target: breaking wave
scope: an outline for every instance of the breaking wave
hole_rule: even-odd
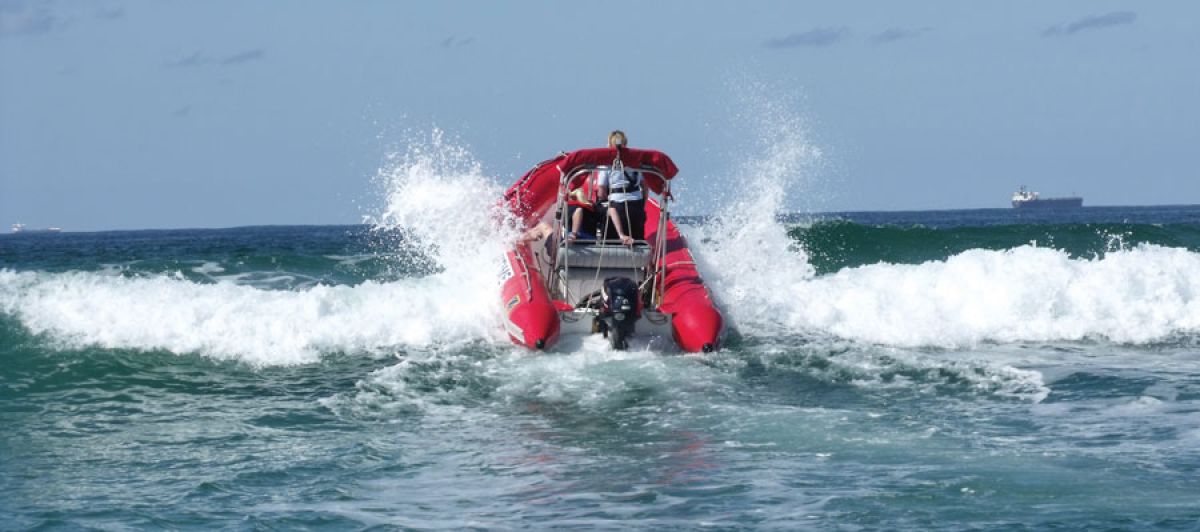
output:
[[[130,278],[86,272],[52,274],[0,271],[0,311],[15,315],[31,333],[49,335],[69,348],[92,346],[120,349],[164,350],[176,353],[199,353],[219,359],[235,359],[259,366],[315,362],[322,352],[378,353],[399,346],[424,346],[498,337],[498,325],[488,307],[470,288],[443,276],[384,283],[366,282],[356,286],[318,286],[298,291],[268,290],[230,283],[200,284],[168,276]]]
[[[199,283],[183,273],[124,276],[117,272],[71,272],[61,273],[0,271],[0,311],[16,316],[32,334],[48,335],[68,347],[86,346],[193,353],[263,365],[313,362],[325,352],[382,352],[399,347],[446,345],[481,340],[504,341],[498,321],[497,274],[512,230],[497,222],[494,207],[501,190],[465,149],[437,131],[389,155],[375,178],[387,202],[377,216],[366,217],[376,234],[376,253],[391,257],[397,270],[424,271],[431,261],[435,271],[429,275],[390,282],[367,281],[352,286],[320,284],[276,291],[277,285],[240,278]],[[217,272],[220,265],[202,265],[204,272]]]
[[[494,208],[502,187],[485,174],[468,150],[437,132],[390,155],[376,177],[386,204],[368,220],[378,246],[373,254],[335,255],[337,260],[365,261],[384,256],[406,274],[343,284],[293,283],[280,290],[274,269],[222,278],[227,264],[190,256],[186,272],[67,271],[63,272],[0,270],[0,312],[15,318],[27,331],[65,345],[193,353],[263,365],[312,362],[325,353],[381,354],[474,342],[508,349],[500,324],[496,274],[515,231],[498,220]],[[938,259],[911,263],[877,262],[822,272],[810,257],[812,244],[776,219],[788,190],[806,185],[805,175],[821,156],[798,124],[782,120],[763,124],[762,156],[747,165],[741,188],[708,223],[683,226],[707,282],[733,327],[746,337],[800,336],[896,347],[958,348],[990,343],[1105,341],[1132,344],[1156,343],[1200,333],[1200,252],[1145,242],[1087,256],[1076,251],[1027,244],[998,249],[969,248]]]
[[[759,141],[732,177],[741,187],[707,223],[685,228],[707,282],[733,325],[743,334],[764,336],[809,333],[886,346],[953,348],[988,343],[1100,340],[1139,344],[1200,332],[1200,253],[1185,248],[1151,244],[1146,241],[1194,243],[1194,229],[1167,231],[1146,226],[1112,225],[1081,229],[1071,225],[1063,232],[1067,250],[1028,243],[1045,229],[963,229],[941,233],[920,229],[899,232],[901,237],[919,232],[918,239],[978,237],[937,260],[926,260],[931,248],[948,246],[921,241],[910,265],[884,262],[842,267],[828,274],[814,266],[831,264],[825,257],[839,240],[878,248],[880,237],[897,237],[897,230],[815,221],[790,228],[779,221],[788,193],[813,187],[812,171],[821,164],[822,153],[812,142],[804,120],[766,105],[751,137]],[[851,258],[850,265],[884,259],[878,254]]]
[[[1144,244],[1091,258],[1078,258],[1063,250],[1027,245],[1004,250],[970,249],[947,258],[915,264],[879,263],[842,269],[833,274],[817,275],[799,244],[756,247],[745,242],[729,245],[719,238],[701,238],[706,267],[705,274],[723,306],[742,333],[760,335],[801,332],[822,333],[853,340],[890,346],[955,348],[986,343],[1104,340],[1120,343],[1142,344],[1167,340],[1177,335],[1200,333],[1200,254],[1186,249]],[[777,241],[782,230],[772,222],[762,230],[744,229],[740,233],[759,236],[759,242]],[[709,228],[698,227],[697,232],[705,235]]]

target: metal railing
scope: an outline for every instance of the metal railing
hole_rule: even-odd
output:
[[[653,245],[652,271],[639,282],[639,287],[646,281],[651,281],[651,300],[655,309],[661,303],[663,283],[666,274],[665,255],[667,228],[669,221],[670,180],[665,178],[661,172],[652,168],[631,168],[630,170],[657,177],[662,182],[662,190],[656,203],[659,208],[659,222]],[[582,186],[582,181],[589,177],[593,172],[614,170],[614,166],[602,165],[580,167],[569,174],[564,173],[561,177],[555,208],[554,220],[551,233],[553,238],[562,238],[564,222],[570,224],[567,198],[571,190]],[[560,276],[569,274],[570,263],[569,259],[570,245],[560,239],[556,244],[556,248],[565,247],[564,256],[567,260],[562,273],[558,271],[558,254],[557,249],[548,256],[550,275],[546,275],[547,290],[551,292],[555,283],[567,284]],[[596,243],[603,246],[614,245],[621,245],[619,241],[609,240],[597,240]],[[647,240],[636,240],[633,245],[652,245]],[[602,267],[602,263],[596,267],[597,277]],[[643,191],[643,200],[651,200]],[[646,190],[643,179],[642,191]],[[605,219],[607,225],[608,218],[606,214]]]

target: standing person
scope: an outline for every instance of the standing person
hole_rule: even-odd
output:
[[[600,173],[597,182],[601,200],[607,198],[609,223],[605,225],[603,239],[619,238],[623,244],[632,245],[635,240],[643,240],[645,219],[644,200],[642,189],[642,175],[641,171],[627,169],[622,172],[607,171]],[[627,146],[627,136],[619,129],[610,133],[608,141],[609,147],[620,149]]]

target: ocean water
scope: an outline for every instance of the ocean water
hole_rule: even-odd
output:
[[[282,227],[0,236],[0,529],[140,528],[489,529],[568,527],[623,529],[1200,529],[1200,207],[1113,207],[1042,213],[996,210],[695,219],[684,226],[732,328],[722,352],[688,357],[648,341],[615,353],[600,338],[567,338],[551,353],[531,353],[510,345],[502,333],[488,256],[490,235],[431,243],[419,219],[401,225]]]
[[[787,122],[763,127],[764,154],[746,166],[737,192],[716,202],[709,216],[680,220],[703,273],[731,326],[721,352],[685,356],[660,339],[636,338],[630,351],[614,352],[598,337],[565,337],[551,352],[529,352],[511,345],[502,330],[496,280],[506,243],[515,234],[490,211],[503,187],[464,150],[438,136],[389,158],[377,176],[382,206],[362,225],[0,235],[0,529],[534,529],[1025,530],[1200,530],[1200,207],[1108,207],[1046,213],[1009,210],[778,215],[790,195],[807,190],[806,173],[819,153]]]

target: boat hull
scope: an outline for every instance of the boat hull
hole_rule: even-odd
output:
[[[653,275],[654,300],[647,303],[641,320],[636,324],[637,332],[667,330],[680,348],[688,352],[707,352],[719,349],[724,321],[701,277],[683,236],[669,219],[664,223],[660,205],[652,196],[646,199],[645,241],[652,245],[663,245],[665,249],[648,249],[640,245],[629,248],[611,244],[599,244],[590,252],[556,245],[556,233],[562,221],[550,219],[560,208],[571,178],[618,159],[624,167],[641,169],[646,189],[657,194],[669,194],[669,181],[678,171],[673,162],[662,152],[624,148],[580,150],[540,163],[523,176],[506,191],[501,203],[526,232],[524,237],[507,253],[501,291],[505,328],[514,343],[534,349],[544,349],[553,345],[566,323],[568,329],[590,331],[598,312],[575,300],[581,295],[594,293],[597,287],[588,285],[584,277],[572,275],[568,263],[557,260],[561,251],[577,257],[598,253],[609,260],[586,266],[594,269],[586,274],[593,284],[611,276],[627,276],[642,286],[648,286],[646,275]],[[551,292],[565,300],[554,301]],[[613,261],[622,256],[629,260]]]
[[[1030,200],[1015,200],[1011,203],[1014,208],[1025,209],[1051,209],[1078,208],[1082,207],[1083,199],[1080,197],[1071,197],[1067,198],[1041,198]]]
[[[505,329],[513,343],[533,349],[544,349],[554,344],[560,333],[560,320],[557,309],[551,300],[545,288],[542,274],[534,266],[533,255],[527,243],[518,245],[507,253],[501,291],[504,315],[503,320]]]
[[[680,348],[688,352],[709,352],[719,349],[724,329],[724,319],[698,271],[694,258],[688,248],[686,240],[672,220],[668,220],[666,226],[662,230],[666,231],[664,261],[659,280],[662,284],[662,295],[658,307],[659,311],[669,316],[673,338]],[[658,203],[652,199],[646,202],[646,235],[651,242],[655,241],[659,230],[660,209]]]
[[[674,223],[668,220],[664,230],[666,234],[662,268],[654,281],[662,287],[660,298],[637,324],[638,336],[669,336],[684,352],[709,352],[719,349],[724,331],[724,319],[699,273],[686,241]],[[598,315],[597,311],[581,308],[571,308],[571,304],[564,301],[554,301],[546,288],[545,280],[549,272],[541,272],[538,267],[549,262],[534,250],[549,248],[543,240],[521,242],[507,253],[501,291],[504,327],[513,343],[532,349],[545,349],[554,345],[561,333],[586,334],[592,332],[592,321]],[[646,237],[651,242],[656,242],[660,216],[658,203],[650,199],[646,204]]]

